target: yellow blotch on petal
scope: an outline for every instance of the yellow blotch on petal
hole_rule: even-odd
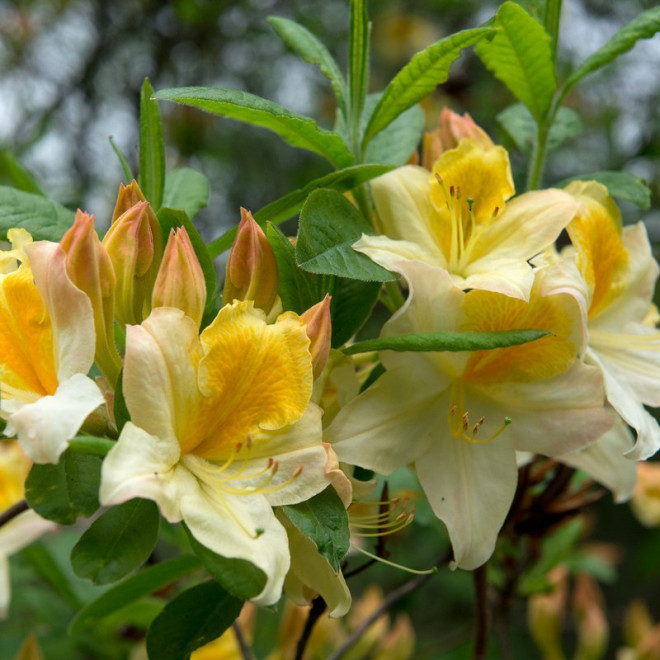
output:
[[[0,443],[0,512],[4,511],[21,500],[24,495],[24,484],[31,467],[31,462],[22,451],[17,441]]]
[[[519,329],[543,329],[552,333],[532,342],[511,347],[473,352],[468,359],[462,378],[465,383],[481,386],[487,386],[502,382],[531,382],[550,378],[566,370],[575,359],[576,347],[571,338],[578,318],[574,301],[566,294],[539,296],[533,292],[529,303],[502,294],[480,290],[474,290],[466,294],[463,307],[467,320],[461,329],[465,331],[495,331]]]
[[[5,272],[0,278],[0,382],[4,396],[9,395],[7,389],[33,393],[39,396],[54,394],[58,384],[53,342],[53,332],[50,319],[42,299],[33,281],[33,275],[26,256],[21,247],[31,241],[27,232],[10,230],[9,237],[15,248],[2,254],[7,258],[0,260],[3,264],[8,265],[10,260],[16,260],[17,269],[12,272]]]
[[[200,338],[202,349],[198,375],[199,386],[204,398],[194,421],[189,425],[185,438],[181,439],[182,451],[212,460],[226,459],[234,453],[237,443],[247,441],[260,429],[275,430],[298,421],[308,406],[312,390],[312,362],[305,325],[296,314],[288,312],[280,316],[275,324],[267,325],[263,311],[254,309],[252,301],[237,302],[222,309],[213,323],[204,330]]]
[[[567,186],[566,191],[574,196],[576,200],[582,203],[582,208],[566,229],[577,252],[577,264],[589,288],[591,299],[589,310],[589,318],[593,318],[609,306],[625,289],[628,264],[628,254],[621,240],[622,224],[620,211],[604,186],[595,182],[586,182],[576,181]]]

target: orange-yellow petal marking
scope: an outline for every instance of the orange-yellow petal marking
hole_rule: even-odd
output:
[[[204,330],[201,336],[202,356],[199,362],[198,381],[203,398],[198,409],[189,420],[184,438],[180,438],[182,452],[213,460],[227,459],[235,453],[237,443],[250,442],[251,436],[261,429],[275,430],[298,421],[309,404],[312,388],[312,364],[305,324],[297,315],[290,313],[283,314],[274,325],[266,325],[264,313],[254,309],[251,302],[237,302],[222,309],[213,323]]]
[[[57,388],[57,368],[54,355],[53,332],[50,319],[42,299],[33,281],[33,276],[25,253],[20,248],[4,253],[3,265],[9,259],[17,259],[20,263],[15,271],[0,275],[0,382],[3,397],[15,398],[17,390],[26,393],[32,393],[38,396],[53,394]],[[27,232],[20,230],[11,230],[7,233],[14,246],[32,241],[26,239]]]
[[[628,255],[621,239],[622,226],[621,215],[613,199],[609,196],[605,187],[594,182],[574,182],[565,189],[583,204],[580,211],[567,227],[570,238],[577,251],[577,264],[589,288],[591,299],[588,315],[592,319],[609,306],[625,290],[628,261]]]

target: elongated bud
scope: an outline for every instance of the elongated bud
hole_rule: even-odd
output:
[[[200,326],[206,301],[206,286],[203,271],[185,228],[179,227],[176,232],[171,229],[154,286],[152,298],[152,308],[169,306],[178,308],[182,310]]]
[[[476,140],[487,150],[495,146],[490,138],[472,119],[468,113],[462,116],[446,108],[441,113],[436,130],[425,133],[423,138],[422,163],[426,169],[432,170],[434,163],[442,153],[457,146],[461,139],[468,138]]]
[[[102,242],[108,253],[113,264],[117,281],[115,303],[115,315],[120,324],[138,324],[149,315],[153,287],[160,263],[163,249],[162,232],[154,213],[148,202],[138,202],[118,217],[111,226]]]
[[[609,633],[609,627],[604,612],[604,603],[602,593],[596,582],[588,575],[576,575],[573,596],[573,611],[577,623],[578,647],[575,656],[576,660],[600,660],[606,653]]]
[[[330,306],[331,298],[327,293],[324,299],[304,312],[301,317],[306,324],[307,333],[310,340],[310,352],[312,356],[313,366],[313,374],[315,379],[319,377],[326,365],[328,358],[331,345],[331,323]]]
[[[112,224],[122,215],[131,208],[140,202],[147,201],[139,186],[137,181],[133,180],[129,185],[120,184],[116,203],[112,219]]]
[[[533,594],[528,601],[528,625],[534,641],[541,652],[545,660],[563,660],[564,656],[561,646],[561,633],[566,605],[567,589],[567,573],[565,567],[559,565],[548,576],[548,580],[555,587],[550,593]]]
[[[256,306],[268,314],[276,300],[278,285],[277,265],[273,251],[263,231],[256,222],[249,211],[241,207],[241,218],[236,238],[227,262],[223,299],[224,304],[229,304],[236,300],[252,300]]]
[[[91,302],[94,316],[95,338],[95,358],[96,364],[113,388],[117,379],[122,363],[114,341],[114,301],[116,281],[113,265],[106,250],[100,241],[94,227],[94,216],[78,210],[73,226],[62,237],[60,245],[66,255],[66,271],[68,276],[75,285],[87,295]]]

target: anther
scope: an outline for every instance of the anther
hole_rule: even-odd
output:
[[[297,466],[293,473],[292,478],[296,478],[299,477],[303,470],[303,466],[302,465],[298,465],[300,466]]]

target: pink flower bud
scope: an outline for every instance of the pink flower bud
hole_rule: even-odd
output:
[[[223,299],[224,304],[229,304],[236,300],[253,300],[255,306],[268,313],[272,308],[277,296],[278,283],[277,266],[273,251],[263,231],[256,222],[248,210],[241,208],[241,219],[236,237],[227,263]]]
[[[559,565],[550,572],[547,577],[553,588],[551,592],[534,594],[528,599],[528,626],[535,643],[546,660],[563,660],[564,656],[561,645],[561,634],[563,625],[567,594],[567,572],[565,566]]]
[[[130,184],[126,186],[122,183],[120,183],[118,195],[112,219],[112,224],[122,215],[131,208],[140,202],[147,201],[138,184],[134,179]]]
[[[73,226],[65,233],[60,242],[60,246],[66,255],[66,272],[73,284],[87,295],[91,302],[94,315],[95,343],[95,361],[111,385],[115,383],[122,365],[114,340],[114,300],[116,280],[113,265],[107,252],[99,239],[94,227],[94,216],[78,210]]]
[[[117,281],[115,304],[115,315],[120,324],[139,324],[150,312],[151,297],[163,250],[162,232],[154,213],[148,202],[139,202],[115,219],[102,242],[108,253],[113,264]]]
[[[171,230],[154,286],[151,304],[152,308],[161,307],[175,307],[182,310],[200,326],[206,301],[206,286],[203,271],[185,228],[181,227],[177,231]]]
[[[573,596],[573,611],[577,623],[578,647],[575,657],[581,660],[600,660],[606,652],[609,634],[609,628],[604,611],[604,601],[602,593],[594,579],[587,575],[576,575]]]
[[[319,377],[326,365],[328,358],[331,345],[331,323],[330,306],[331,298],[327,293],[324,299],[304,312],[301,317],[306,324],[308,337],[310,338],[310,352],[312,356],[313,366],[313,374],[315,379]]]
[[[486,149],[492,148],[494,144],[487,134],[477,125],[467,113],[462,116],[446,108],[442,111],[436,130],[425,133],[423,138],[422,159],[423,166],[429,170],[433,170],[433,165],[443,152],[457,147],[461,139],[469,138],[477,141]]]

